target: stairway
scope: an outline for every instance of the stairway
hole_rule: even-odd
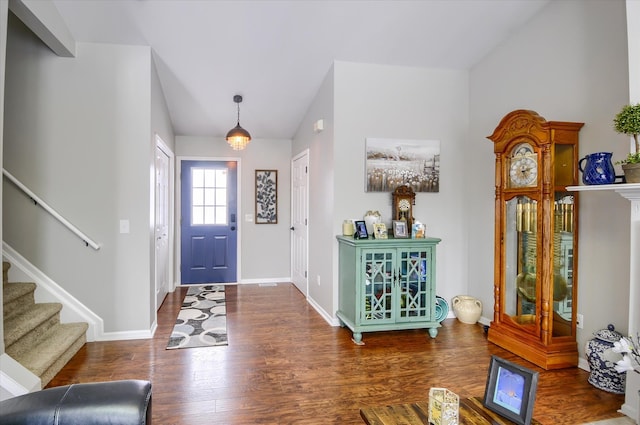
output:
[[[14,283],[8,282],[8,271],[11,264],[3,261],[3,288],[4,340],[6,353],[41,379],[43,389],[62,368],[77,352],[86,342],[87,323],[60,323],[60,312],[62,308],[61,303],[35,303],[34,296],[36,284],[19,282]]]

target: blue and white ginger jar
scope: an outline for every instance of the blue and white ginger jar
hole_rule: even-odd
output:
[[[622,334],[616,331],[613,325],[609,324],[607,328],[594,332],[595,338],[588,341],[585,348],[585,352],[590,369],[590,375],[587,381],[597,388],[611,393],[620,394],[625,394],[626,373],[618,373],[615,369],[616,358],[620,356],[612,351],[615,342],[622,338]]]

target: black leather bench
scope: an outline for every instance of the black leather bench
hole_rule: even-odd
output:
[[[106,382],[75,384],[51,388],[19,396],[0,402],[0,423],[4,425],[49,425],[53,424],[64,425],[140,425],[151,424],[151,382],[139,380],[123,380]]]

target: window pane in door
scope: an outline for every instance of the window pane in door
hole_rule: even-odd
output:
[[[204,191],[204,205],[214,205],[216,202],[215,195],[216,189],[210,188],[206,188],[202,191]]]
[[[204,216],[203,207],[196,206],[192,206],[192,224],[197,225],[205,224],[203,220]]]
[[[216,209],[215,220],[215,224],[226,224],[226,207],[224,206],[217,206]]]
[[[216,175],[215,171],[217,170],[206,169],[204,174],[205,176],[204,186],[207,187],[214,187],[216,184]]]
[[[192,183],[194,187],[201,187],[204,179],[204,170],[202,169],[192,169]]]
[[[219,187],[226,188],[227,186],[227,170],[225,169],[223,170],[216,170],[216,176],[217,186]]]
[[[215,219],[215,215],[216,207],[206,206],[204,209],[204,224],[218,224]]]
[[[202,189],[198,188],[193,188],[192,191],[192,205],[198,205],[200,206],[204,204],[204,193]]]
[[[227,224],[227,170],[199,168],[191,168],[192,174],[192,225],[211,225],[213,224],[222,225]]]
[[[226,189],[217,189],[216,191],[216,195],[215,204],[219,206],[223,206],[226,205],[227,192]]]

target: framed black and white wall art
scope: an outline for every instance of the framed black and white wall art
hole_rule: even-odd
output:
[[[414,140],[367,138],[365,142],[366,147],[365,182],[365,191],[370,192],[392,192],[400,185],[410,185],[415,192],[439,192],[440,170],[440,142],[436,140]]]
[[[277,224],[278,220],[277,201],[277,170],[255,170],[255,224]]]

